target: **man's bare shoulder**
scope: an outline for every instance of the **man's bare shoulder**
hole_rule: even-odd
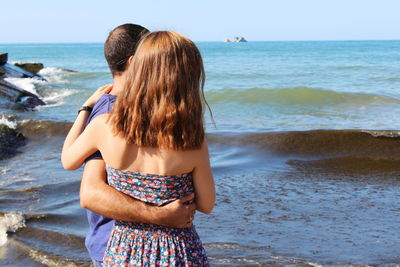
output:
[[[102,114],[99,115],[95,117],[97,118],[92,119],[94,120],[92,121],[99,120],[104,123],[105,122],[107,122],[109,117],[110,117],[110,114],[106,113]]]
[[[96,124],[100,126],[101,125],[106,125],[108,122],[110,115],[111,114],[104,113],[106,114],[102,114],[95,117],[89,124]]]

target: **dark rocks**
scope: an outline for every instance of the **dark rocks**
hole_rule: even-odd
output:
[[[22,91],[22,89],[17,88],[17,87],[10,83],[2,79],[0,79],[0,96],[4,97],[13,102],[17,102],[19,98],[19,96]]]
[[[6,64],[0,65],[0,72],[5,72],[7,77],[24,78],[31,78],[35,77],[41,80],[47,81],[46,80],[46,79],[41,76],[41,75],[33,73],[9,63],[4,63]]]
[[[46,81],[41,75],[37,74],[43,67],[43,63],[16,63],[14,65],[7,63],[8,57],[8,53],[0,53],[0,96],[4,97],[11,101],[22,105],[25,110],[31,110],[40,105],[45,105],[45,102],[41,100],[38,96],[23,89],[4,80],[6,78],[37,78]]]
[[[0,124],[0,160],[6,159],[11,157],[18,153],[18,148],[26,144],[26,139],[23,135],[19,133],[14,129],[11,128],[4,124]]]
[[[41,63],[14,63],[14,65],[25,70],[34,74],[37,74],[40,70],[44,68],[44,65]]]
[[[33,110],[35,107],[43,105],[45,105],[47,104],[38,97],[34,95],[21,95],[16,103],[21,104],[25,110]]]
[[[7,63],[8,59],[8,53],[0,53],[0,65],[2,65],[6,63]]]
[[[17,87],[10,83],[0,78],[0,96],[1,96],[8,99],[13,102],[23,105],[24,109],[29,110],[30,110],[39,105],[45,105],[45,102],[44,102],[36,95],[27,91]]]
[[[247,40],[243,37],[235,37],[234,42],[247,42]]]
[[[234,41],[228,40],[230,39],[226,39],[222,42],[247,42],[247,40],[243,37],[236,37],[232,40]]]

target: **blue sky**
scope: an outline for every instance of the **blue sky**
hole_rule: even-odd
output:
[[[400,0],[249,0],[245,1],[209,0],[194,1],[186,0],[145,0],[141,1],[129,0],[70,0],[66,1],[48,0],[8,0],[1,3],[0,18],[1,31],[0,36],[0,43],[53,42],[103,42],[111,29],[120,24],[128,22],[141,24],[152,30],[170,29],[180,32],[196,41],[218,41],[236,36],[243,36],[250,40],[361,40],[400,39]]]

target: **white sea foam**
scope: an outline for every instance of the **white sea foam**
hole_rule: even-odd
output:
[[[0,216],[0,246],[4,245],[7,241],[7,232],[14,232],[21,228],[25,227],[25,220],[21,212],[9,212],[9,213],[5,213],[1,218]]]
[[[1,169],[0,170],[0,174],[5,174],[9,172],[11,170],[8,168],[3,168]]]
[[[0,124],[3,124],[10,128],[15,129],[17,125],[16,122],[8,120],[4,115],[0,118]]]
[[[6,81],[20,88],[32,93],[36,95],[38,95],[37,91],[35,89],[35,84],[38,83],[43,82],[35,78],[5,78]]]
[[[74,94],[79,93],[79,91],[71,89],[59,89],[57,90],[52,92],[48,94],[42,98],[46,103],[46,105],[36,107],[36,110],[40,111],[45,109],[59,106],[64,104],[64,99],[69,96]]]
[[[62,69],[54,67],[46,67],[39,71],[39,74],[46,78],[47,79],[49,83],[67,83],[67,80],[63,78],[68,74],[71,74]]]
[[[53,75],[65,73],[66,71],[60,68],[52,67],[46,67],[39,71],[39,74],[42,75]]]
[[[36,78],[6,78],[5,80],[11,83],[20,88],[39,96],[38,91],[42,92],[40,98],[48,105],[44,106],[39,106],[35,108],[37,109],[45,108],[62,105],[65,98],[77,92],[76,90],[68,89],[61,89],[56,86],[56,88],[53,88],[52,84],[68,83],[64,78],[71,73],[62,69],[53,67],[48,67],[43,69],[38,73],[48,80],[46,81]],[[1,119],[0,123],[2,123]],[[53,90],[50,92],[48,91]],[[5,121],[2,122],[5,123]]]
[[[307,262],[307,264],[308,264],[315,267],[322,267],[324,266],[316,263],[311,262]]]
[[[60,90],[54,91],[44,97],[43,100],[46,102],[58,102],[62,100],[66,97],[76,93],[78,92],[77,90],[69,89],[62,89],[64,90]]]

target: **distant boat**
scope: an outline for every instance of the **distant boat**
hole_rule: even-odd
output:
[[[222,42],[246,42],[248,41],[243,37],[236,37],[232,40],[234,41],[231,41],[230,39],[226,39]]]

